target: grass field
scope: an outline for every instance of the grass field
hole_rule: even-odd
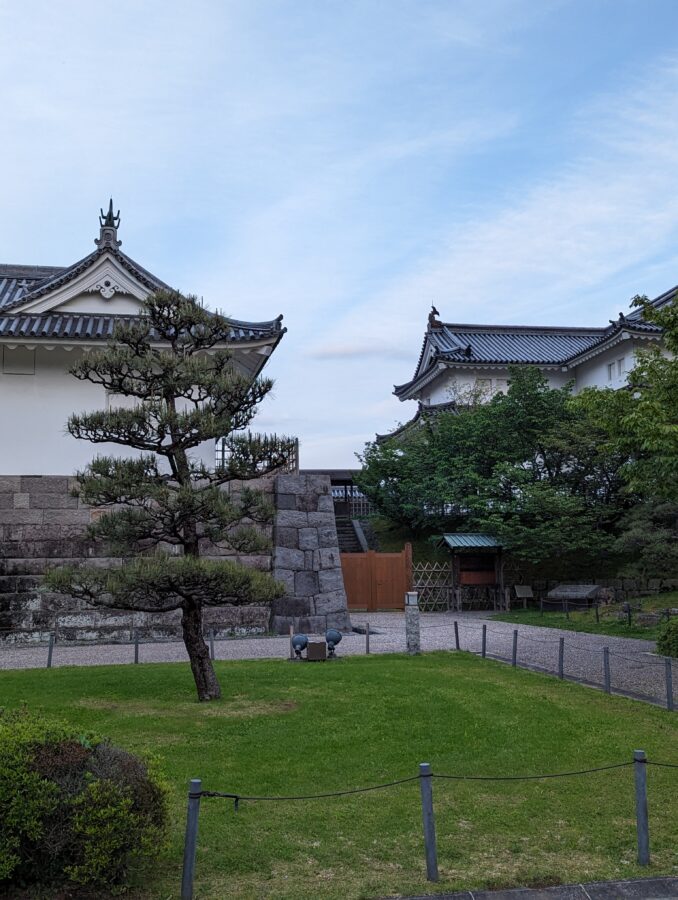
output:
[[[498,620],[514,623],[607,635],[655,640],[659,633],[661,625],[643,625],[633,620],[636,614],[635,610],[632,611],[632,625],[619,616],[623,611],[620,603],[599,607],[599,622],[596,622],[595,610],[570,611],[568,618],[564,612],[545,609],[543,614],[537,609],[519,609],[506,613],[500,613],[492,617]],[[631,601],[633,607],[641,603],[643,612],[659,611],[672,607],[678,607],[678,592],[671,592]]]
[[[418,762],[430,761],[434,772],[484,775],[558,772],[630,760],[634,748],[645,748],[650,759],[678,763],[678,715],[465,654],[435,653],[413,658],[398,656],[343,659],[330,664],[292,665],[284,661],[226,662],[216,664],[225,694],[222,702],[198,705],[187,666],[175,664],[17,671],[0,674],[0,696],[7,707],[20,702],[94,730],[135,751],[156,751],[173,785],[171,843],[135,896],[157,900],[178,897],[187,783],[191,777],[202,777],[204,789],[268,795],[324,792],[375,784],[416,774]],[[651,768],[648,773],[653,866],[642,871],[635,863],[633,772],[626,768],[575,779],[508,783],[433,781],[441,881],[436,887],[425,882],[419,793],[417,782],[359,796],[294,803],[243,802],[236,814],[230,801],[204,798],[201,812],[196,894],[197,898],[358,898],[491,886],[538,885],[650,874],[678,874],[678,825],[675,802],[678,770]]]

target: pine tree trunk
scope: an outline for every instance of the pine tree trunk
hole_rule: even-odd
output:
[[[202,634],[202,610],[200,606],[189,602],[184,605],[182,613],[182,622],[183,638],[189,657],[198,695],[200,701],[208,701],[221,698],[221,690],[214,671],[208,648]]]

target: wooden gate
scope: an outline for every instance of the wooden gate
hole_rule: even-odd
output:
[[[373,611],[404,608],[404,596],[407,591],[412,590],[412,558],[411,545],[407,544],[401,553],[381,553],[373,551],[362,553],[340,553],[345,588],[349,609]]]

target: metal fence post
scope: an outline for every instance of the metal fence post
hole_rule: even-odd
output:
[[[610,695],[611,691],[610,660],[609,655],[609,647],[603,647],[604,687],[604,692]]]
[[[139,634],[138,629],[135,629],[134,636],[134,663],[137,664],[139,663]]]
[[[293,645],[294,630],[294,626],[290,624],[289,629],[289,653],[290,653],[289,657],[291,660],[295,660],[295,655]]]
[[[515,667],[517,666],[517,654],[518,634],[518,630],[514,628],[513,635],[512,658],[512,666]]]
[[[567,597],[564,602],[564,607],[565,611],[566,619],[569,620],[569,601]]]
[[[600,602],[596,601],[595,606],[595,614],[596,622],[598,625],[600,620],[599,611],[599,603]]]
[[[544,611],[543,605],[544,607],[543,601],[543,597],[540,597],[540,615],[544,616],[543,615]]]
[[[214,629],[211,627],[209,635],[210,659],[213,660],[215,659],[214,636]]]
[[[439,878],[437,860],[436,838],[432,794],[432,776],[430,763],[421,763],[419,767],[419,773],[422,809],[422,814],[424,838],[426,861],[427,880],[437,882]]]
[[[369,655],[370,653],[370,625],[368,621],[366,624],[366,654]]]
[[[487,628],[486,624],[483,624],[482,629],[482,649],[481,654],[484,659],[486,656],[486,642]]]
[[[455,645],[456,650],[460,650],[460,643],[458,623],[455,619],[454,623]]]
[[[665,657],[664,661],[665,665],[666,695],[666,700],[667,708],[670,712],[674,710],[673,690],[672,673],[672,663],[670,657]]]
[[[562,636],[559,641],[558,673],[559,679],[564,679],[564,646],[565,640]]]
[[[52,668],[52,662],[54,642],[54,637],[53,633],[50,633],[49,638],[48,647],[47,668]]]
[[[647,772],[646,753],[637,749],[634,753],[634,766],[637,836],[638,860],[639,865],[645,866],[650,864],[648,809],[647,800]]]
[[[189,787],[183,863],[181,895],[181,900],[193,900],[193,883],[196,857],[201,790],[202,783],[200,779],[192,779]]]

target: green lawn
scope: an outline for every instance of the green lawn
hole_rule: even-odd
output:
[[[466,654],[435,653],[413,658],[402,656],[355,658],[315,665],[271,661],[216,663],[225,695],[220,703],[197,705],[188,667],[176,664],[18,671],[0,673],[0,695],[5,706],[27,704],[104,734],[133,751],[155,750],[173,784],[171,844],[136,896],[156,900],[178,897],[187,781],[200,775],[206,789],[268,795],[322,792],[368,785],[416,774],[418,762],[429,761],[435,772],[493,775],[563,771],[629,760],[635,747],[647,750],[650,759],[678,763],[678,715]],[[674,801],[678,787],[678,770],[651,768],[648,773],[653,864],[648,872],[635,866],[633,770],[623,769],[581,778],[521,783],[433,782],[441,878],[437,887],[425,882],[418,783],[358,796],[298,803],[243,803],[236,814],[230,801],[205,798],[201,813],[196,898],[357,898],[492,886],[531,885],[678,872],[678,825]]]
[[[583,632],[653,640],[657,638],[661,625],[643,625],[635,621],[636,611],[632,610],[632,623],[630,627],[626,619],[620,619],[622,608],[621,604],[606,605],[599,608],[599,622],[596,621],[595,610],[571,611],[568,618],[564,612],[545,609],[543,614],[537,609],[519,609],[506,613],[497,614],[492,617],[500,621]],[[678,591],[631,600],[632,606],[642,605],[642,612],[660,611],[667,608],[678,607]]]

